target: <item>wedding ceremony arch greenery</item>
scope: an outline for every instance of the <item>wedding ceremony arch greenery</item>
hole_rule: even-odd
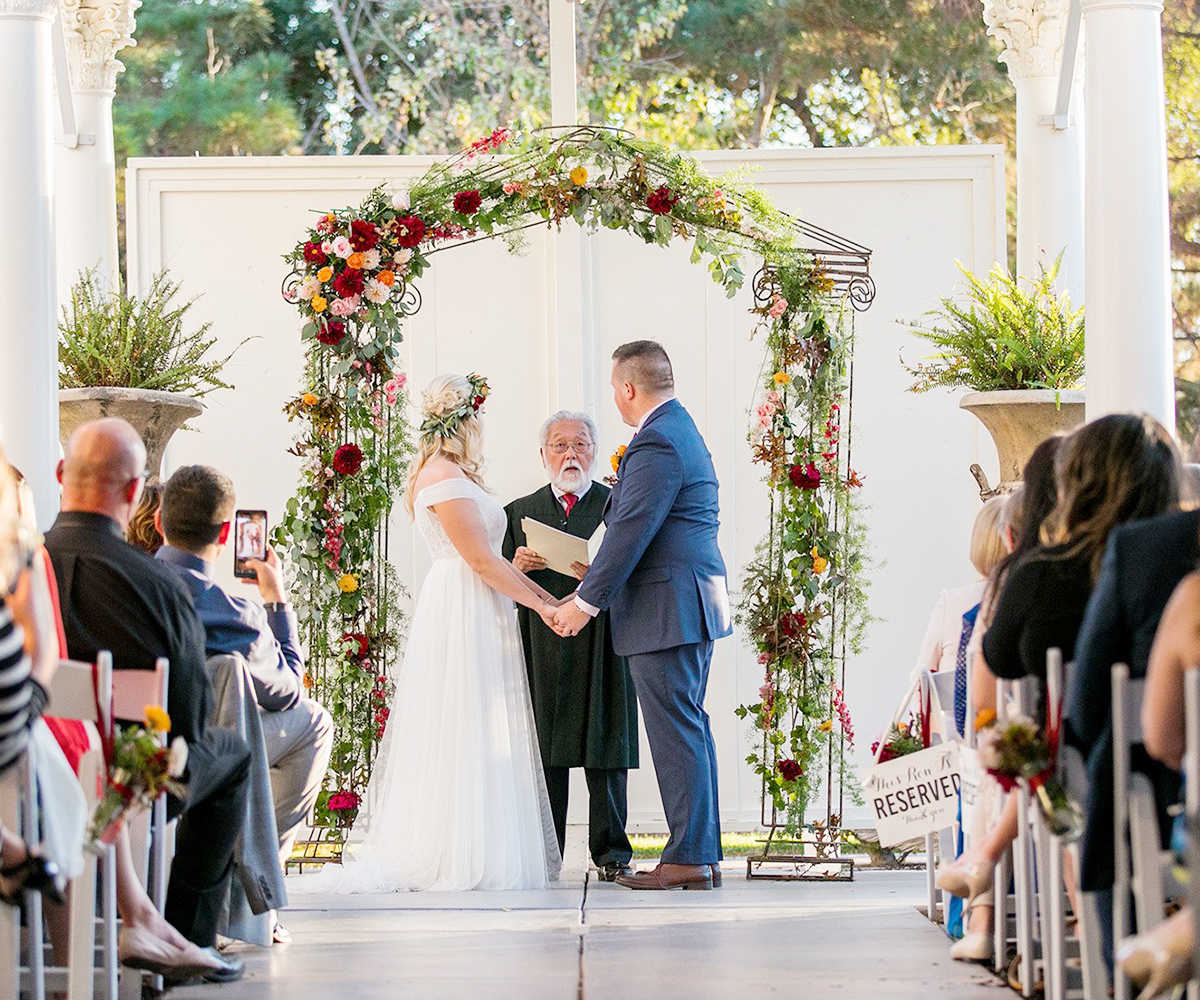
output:
[[[343,828],[353,819],[384,732],[403,626],[402,590],[387,561],[387,524],[413,448],[406,377],[398,368],[403,319],[421,306],[417,282],[437,252],[478,239],[502,237],[514,253],[524,248],[523,230],[539,225],[618,229],[654,245],[689,241],[693,257],[731,297],[744,285],[747,254],[764,262],[754,285],[758,327],[765,335],[763,377],[751,418],[749,440],[771,491],[768,532],[741,576],[738,618],[765,671],[760,700],[736,710],[756,725],[749,761],[761,776],[771,825],[797,830],[818,788],[840,782],[853,729],[843,693],[845,651],[857,643],[865,617],[860,538],[852,500],[861,480],[849,465],[849,380],[852,344],[844,292],[863,302],[870,276],[843,267],[863,249],[799,222],[742,180],[709,178],[690,157],[617,130],[575,126],[518,136],[499,128],[403,189],[376,188],[359,207],[323,213],[285,259],[291,268],[283,293],[301,314],[306,362],[302,390],[286,407],[300,428],[293,451],[302,459],[302,479],[276,535],[296,567],[294,594],[308,651],[306,687],[332,711],[338,731],[317,821]],[[815,232],[828,239],[829,256],[813,255],[803,237]]]

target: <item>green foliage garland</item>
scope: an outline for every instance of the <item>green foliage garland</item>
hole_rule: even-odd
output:
[[[743,255],[760,257],[775,286],[756,308],[767,331],[767,419],[752,437],[757,461],[767,464],[773,511],[768,532],[745,576],[739,617],[768,670],[763,703],[738,708],[740,717],[753,716],[764,744],[749,758],[763,778],[768,800],[785,812],[812,797],[817,751],[836,748],[840,776],[845,742],[854,738],[838,675],[847,642],[856,644],[863,619],[860,530],[853,521],[851,495],[859,480],[843,463],[841,415],[851,343],[819,264],[796,246],[796,222],[747,184],[707,177],[692,158],[613,130],[582,127],[539,131],[519,139],[499,128],[451,160],[435,165],[407,191],[375,189],[358,209],[325,214],[285,259],[295,269],[284,292],[303,316],[302,339],[309,347],[304,390],[287,408],[302,429],[294,451],[304,460],[304,478],[279,533],[290,545],[299,580],[296,592],[305,631],[313,693],[331,709],[339,732],[323,812],[345,826],[357,807],[384,726],[402,619],[396,606],[399,590],[387,567],[384,528],[412,449],[403,375],[395,372],[403,316],[420,302],[414,285],[436,253],[469,240],[500,236],[519,251],[524,228],[572,221],[588,228],[620,230],[657,246],[683,239],[730,297],[744,284]]]

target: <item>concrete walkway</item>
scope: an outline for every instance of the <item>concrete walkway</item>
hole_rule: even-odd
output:
[[[555,889],[540,892],[412,893],[382,896],[298,896],[284,917],[294,943],[269,949],[245,948],[247,975],[242,982],[223,987],[193,986],[171,991],[171,1000],[321,1000],[407,998],[418,1000],[729,1000],[767,996],[877,1000],[996,1000],[1010,995],[981,967],[952,962],[946,937],[915,910],[924,890],[921,872],[859,872],[852,883],[788,883],[744,880],[744,865],[727,862],[723,888],[709,892],[634,892],[587,877],[567,878]]]

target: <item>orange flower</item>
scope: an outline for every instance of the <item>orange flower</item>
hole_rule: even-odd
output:
[[[311,307],[314,313],[321,313],[326,309],[328,304],[327,299],[319,295],[316,295],[311,300]]]
[[[976,715],[974,724],[976,731],[981,730],[994,723],[998,715],[994,709],[986,708],[980,710]]]
[[[346,259],[347,267],[355,269],[362,269],[365,262],[365,254],[362,252],[354,252]]]
[[[311,674],[306,672],[303,678],[303,685],[306,690],[310,690],[313,689],[315,683]]]
[[[319,397],[315,394],[311,392],[306,392],[302,398],[303,405],[310,407],[316,405],[319,401]]]
[[[395,278],[395,274],[390,270],[382,270],[377,276],[378,281],[386,286],[390,287],[394,284]]]
[[[316,273],[317,280],[323,283],[328,282],[331,278],[333,274],[333,268],[327,265],[323,267]]]
[[[627,445],[621,445],[611,457],[611,465],[615,475],[618,471],[620,462],[627,449]]]

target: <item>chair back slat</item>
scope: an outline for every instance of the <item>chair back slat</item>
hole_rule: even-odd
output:
[[[156,662],[154,670],[118,669],[113,671],[113,710],[115,719],[132,722],[142,720],[147,706],[166,708],[169,673],[168,660],[161,656]]]
[[[111,703],[112,685],[112,655],[104,650],[97,654],[96,664],[73,660],[61,660],[50,682],[47,714],[60,718],[92,722],[103,729],[104,715]]]

